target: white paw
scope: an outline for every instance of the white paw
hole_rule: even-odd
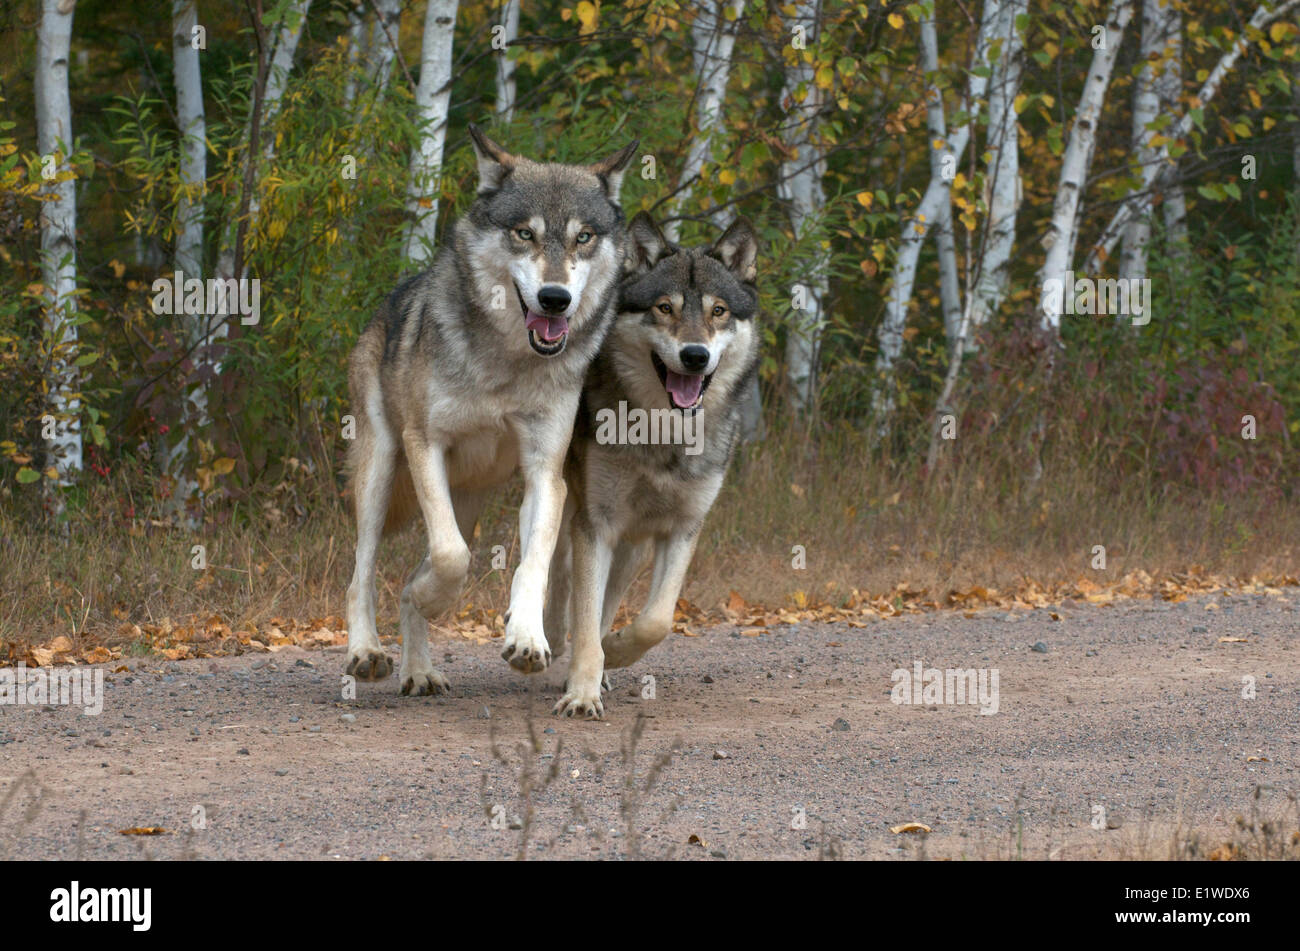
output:
[[[361,681],[376,681],[384,679],[392,672],[393,666],[391,659],[383,652],[382,648],[376,647],[362,647],[349,651],[347,656],[346,673]]]
[[[524,673],[532,674],[544,671],[552,660],[552,652],[539,623],[531,626],[518,617],[513,617],[507,622],[504,648],[501,655],[511,666]]]
[[[564,693],[553,709],[554,714],[571,718],[575,717],[590,720],[598,720],[603,718],[604,709],[600,694],[600,686],[598,682],[594,689],[584,686],[571,688],[567,687]]]
[[[401,695],[417,696],[436,695],[450,690],[450,682],[432,665],[426,661],[420,664],[403,665],[399,673],[400,691]]]

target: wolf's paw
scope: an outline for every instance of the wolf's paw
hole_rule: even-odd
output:
[[[347,658],[346,673],[359,680],[368,681],[377,681],[385,679],[391,674],[393,667],[391,659],[380,648],[362,648],[358,653],[354,654],[350,652]]]
[[[401,685],[400,694],[408,696],[416,696],[437,695],[450,690],[450,682],[435,668],[428,664],[421,666],[414,666],[409,669],[403,668],[400,672],[399,678]]]
[[[544,671],[552,661],[552,651],[540,629],[535,631],[530,629],[523,623],[507,622],[504,648],[501,655],[512,667],[526,674],[538,673]]]
[[[629,666],[645,654],[645,648],[640,647],[630,633],[630,628],[625,628],[619,631],[608,634],[602,639],[602,649],[604,656],[604,667],[609,668],[621,668]]]
[[[565,692],[555,706],[552,712],[557,716],[561,715],[568,718],[576,718],[592,720],[599,720],[603,718],[603,703],[600,696],[600,686],[593,690],[581,688],[569,689],[567,683]]]

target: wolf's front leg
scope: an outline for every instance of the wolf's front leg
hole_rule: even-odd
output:
[[[606,668],[628,667],[666,637],[672,629],[674,609],[695,548],[698,525],[689,532],[678,533],[656,540],[655,562],[651,591],[645,607],[631,623],[619,631],[605,635],[602,642]]]
[[[574,521],[572,536],[573,643],[571,664],[564,694],[554,708],[554,714],[599,719],[604,715],[601,694],[604,659],[601,643],[601,623],[602,605],[612,557],[612,549],[607,541],[592,529],[580,514]]]
[[[574,406],[566,406],[557,408],[557,414],[551,417],[512,421],[520,445],[520,463],[524,478],[524,497],[520,512],[521,560],[512,580],[510,601],[502,657],[523,673],[536,673],[545,670],[553,656],[544,631],[543,614],[546,585],[562,519],[567,489],[561,472],[572,430]]]

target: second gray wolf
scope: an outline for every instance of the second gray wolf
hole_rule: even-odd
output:
[[[757,368],[760,339],[755,323],[758,307],[756,276],[758,239],[748,220],[738,219],[710,246],[685,249],[669,243],[649,215],[640,212],[629,225],[628,248],[617,319],[588,373],[564,475],[569,487],[566,522],[552,565],[546,628],[557,639],[570,629],[574,648],[568,679],[555,713],[598,719],[604,715],[601,691],[604,669],[630,665],[671,632],[675,607],[704,520],[718,493],[740,436],[742,397]],[[619,631],[609,632],[619,603],[652,550],[654,562],[649,598],[634,620]],[[666,424],[669,438],[647,439],[648,433],[611,432],[609,422],[620,415]]]
[[[427,623],[453,605],[469,569],[471,537],[487,492],[522,469],[525,490],[520,513],[521,560],[512,580],[502,657],[526,674],[545,670],[552,656],[543,628],[543,597],[566,497],[563,467],[584,376],[610,327],[624,252],[625,222],[619,203],[620,184],[637,142],[590,166],[540,163],[512,154],[470,126],[479,175],[478,194],[426,272],[408,278],[391,293],[361,335],[349,360],[349,390],[357,431],[347,454],[357,529],[355,568],[347,595],[348,645],[346,671],[361,680],[379,680],[392,671],[376,633],[374,581],[378,544],[383,533],[403,525],[419,511],[427,533],[428,552],[410,576],[400,597],[400,689],[403,694],[439,693],[450,685],[430,661]]]

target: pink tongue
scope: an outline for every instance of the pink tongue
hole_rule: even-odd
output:
[[[665,384],[666,388],[676,407],[684,409],[692,407],[699,398],[704,377],[697,375],[687,375],[679,374],[671,370],[667,370]]]
[[[547,317],[529,310],[526,317],[526,328],[532,331],[545,342],[552,342],[562,337],[568,330],[567,318],[561,317]]]

